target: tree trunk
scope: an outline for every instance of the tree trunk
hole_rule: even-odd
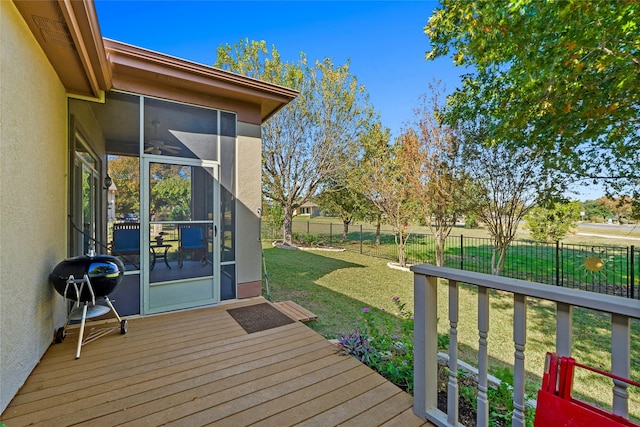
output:
[[[378,217],[376,227],[376,234],[375,245],[376,247],[380,245],[381,231],[381,219],[379,215]]]
[[[290,207],[284,207],[283,212],[283,240],[285,244],[292,245],[292,217],[293,219],[292,210]]]
[[[503,270],[506,257],[506,253],[507,247],[503,247],[495,246],[494,249],[491,261],[491,269],[493,275],[501,275],[502,270]]]
[[[444,265],[444,255],[445,243],[445,239],[443,239],[441,235],[437,234],[436,233],[434,244],[435,244],[436,266],[441,267],[445,266]]]
[[[349,221],[343,220],[343,237],[342,235],[343,241],[347,241],[348,239],[349,228],[350,220]]]
[[[406,260],[405,249],[406,241],[408,240],[409,234],[404,232],[404,230],[402,230],[397,233],[395,237],[397,249],[398,262],[401,267],[406,267]]]
[[[401,267],[406,267],[405,248],[403,240],[402,242],[402,237],[400,237],[401,240],[397,247],[398,257],[398,262]]]

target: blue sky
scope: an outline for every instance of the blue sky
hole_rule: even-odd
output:
[[[296,61],[302,51],[311,60],[321,60],[328,56],[336,64],[343,64],[350,59],[352,74],[365,86],[375,109],[380,113],[383,125],[391,129],[393,137],[399,135],[404,126],[412,120],[421,95],[427,92],[429,83],[440,79],[447,93],[453,91],[460,83],[464,70],[454,67],[450,57],[428,62],[424,57],[430,43],[423,30],[433,9],[438,5],[438,1],[292,1],[175,1],[167,0],[151,1],[95,0],[100,27],[104,37],[211,66],[216,61],[216,48],[222,44],[234,44],[244,37],[253,40],[265,40],[269,46],[274,45],[285,61]],[[582,200],[596,198],[602,195],[602,189],[593,187],[588,189],[580,188],[578,198]]]
[[[413,109],[418,106],[419,97],[427,91],[429,82],[438,79],[444,83],[446,91],[450,92],[459,84],[461,71],[455,68],[449,58],[430,62],[424,59],[429,46],[429,41],[423,30],[433,9],[438,3],[433,1],[167,1],[129,1],[95,0],[102,36],[211,66],[216,60],[216,48],[222,44],[234,44],[242,38],[266,41],[268,45],[274,45],[285,61],[296,61],[303,51],[311,61],[330,57],[335,64],[343,64],[350,59],[352,74],[366,87],[372,104],[381,115],[383,124],[391,129],[393,136],[398,135],[404,125],[413,118]]]

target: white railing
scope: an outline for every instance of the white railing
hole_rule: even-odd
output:
[[[611,373],[619,377],[630,378],[630,322],[632,318],[640,318],[640,301],[490,275],[434,266],[425,264],[412,267],[414,274],[414,344],[414,413],[438,426],[458,426],[457,327],[459,312],[459,282],[478,287],[478,372],[477,426],[488,426],[489,406],[487,397],[489,310],[489,290],[493,289],[512,293],[514,298],[513,329],[514,357],[513,367],[514,371],[514,407],[512,423],[514,427],[524,426],[525,392],[525,349],[527,332],[526,315],[528,296],[555,302],[557,307],[556,326],[556,352],[561,356],[571,356],[572,342],[572,307],[584,307],[611,315]],[[449,365],[447,413],[437,409],[438,376],[437,339],[438,279],[447,279],[440,282],[448,286],[449,298],[448,320],[450,325],[449,338]],[[627,384],[614,380],[612,413],[628,418],[628,399]]]

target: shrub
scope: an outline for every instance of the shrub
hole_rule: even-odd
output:
[[[397,315],[401,318],[400,327],[394,324],[391,316],[382,309],[373,311],[369,307],[362,308],[363,327],[351,333],[341,335],[339,339],[342,354],[350,354],[377,371],[391,382],[411,393],[413,389],[413,314],[406,310],[405,304],[400,301],[399,297],[394,297],[392,302],[396,305]]]
[[[375,310],[366,307],[361,310],[363,321],[362,327],[351,333],[342,334],[339,338],[340,353],[351,355],[375,370],[391,382],[412,394],[414,385],[414,354],[413,335],[414,321],[413,314],[406,309],[406,304],[400,301],[399,296],[392,299],[396,307],[395,315],[401,319],[400,325],[394,322],[392,316],[383,309]],[[509,425],[513,411],[513,375],[509,369],[496,369],[495,374],[501,381],[501,386],[488,389],[491,425]],[[460,398],[468,403],[475,411],[477,392],[474,379],[467,381],[467,373],[459,369],[458,373]],[[448,334],[438,334],[438,345],[441,349],[448,346]],[[527,408],[525,415],[527,427],[532,425],[535,411]],[[469,386],[469,382],[475,385]]]
[[[536,242],[545,243],[549,243],[564,239],[569,232],[575,228],[580,217],[580,204],[577,200],[569,203],[555,203],[549,206],[539,206],[532,209],[524,216],[525,225],[525,229],[530,230],[530,235]]]
[[[478,226],[478,222],[477,215],[475,214],[470,213],[465,216],[464,226],[466,229],[477,228]]]
[[[318,236],[314,234],[310,234],[294,232],[292,234],[292,240],[297,243],[306,246],[312,247],[317,246],[318,242]]]
[[[341,348],[341,353],[347,355],[351,355],[367,365],[371,365],[376,350],[371,346],[367,337],[361,335],[359,331],[355,330],[354,332],[341,335],[338,340],[338,343]]]

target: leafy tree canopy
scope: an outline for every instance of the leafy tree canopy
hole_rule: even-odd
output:
[[[594,201],[602,211],[608,212],[608,217],[613,217],[617,222],[624,218],[626,220],[638,218],[637,211],[633,211],[633,201],[628,197],[623,196],[618,198],[602,197]]]
[[[525,227],[530,231],[531,236],[536,242],[549,243],[562,240],[575,228],[580,217],[580,212],[581,206],[579,201],[572,201],[568,203],[554,203],[547,206],[538,206],[533,208],[525,215],[524,219],[526,223]]]
[[[582,208],[585,215],[586,220],[593,221],[600,221],[605,222],[609,218],[613,216],[613,212],[607,205],[600,202],[596,200],[589,200],[582,203]]]
[[[640,145],[640,2],[633,0],[601,1],[569,0],[565,1],[517,0],[505,3],[483,0],[441,0],[441,4],[432,14],[425,29],[432,45],[426,56],[428,60],[451,55],[456,64],[473,70],[465,77],[462,87],[453,93],[443,116],[448,122],[471,121],[483,118],[493,139],[487,142],[506,141],[544,152],[547,165],[572,172],[579,178],[605,178],[608,190],[618,192],[629,190],[629,184],[637,184],[640,171],[638,156]]]
[[[436,259],[436,265],[443,266],[446,240],[457,221],[457,217],[465,211],[467,199],[463,191],[467,180],[465,174],[460,167],[461,159],[460,141],[454,129],[437,121],[437,112],[442,108],[444,99],[442,86],[438,81],[429,85],[430,93],[423,96],[421,105],[414,110],[415,115],[414,120],[403,134],[404,154],[411,166],[412,172],[405,177],[417,204],[417,208],[435,238],[434,242]]]

